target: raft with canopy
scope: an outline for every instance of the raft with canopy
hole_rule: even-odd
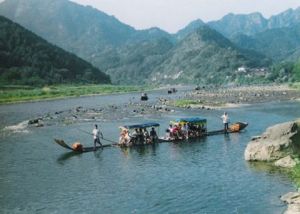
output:
[[[148,144],[154,144],[158,138],[157,135],[155,128],[159,127],[160,125],[159,123],[149,122],[148,123],[144,123],[131,125],[126,125],[119,127],[121,129],[119,142],[119,146],[126,147],[136,146]],[[151,135],[152,130],[156,133],[156,137]],[[146,128],[150,128],[151,126],[151,130],[150,135],[148,129]]]

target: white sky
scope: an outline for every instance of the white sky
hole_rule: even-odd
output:
[[[134,27],[137,29],[143,29],[151,27],[159,27],[164,30],[174,33],[185,26],[192,21],[199,18],[206,22],[213,20],[217,20],[221,18],[225,15],[231,12],[241,14],[247,14],[253,12],[261,12],[266,18],[284,11],[289,8],[296,8],[300,6],[300,0],[71,0],[84,5],[90,5],[110,15],[113,15],[121,21]]]

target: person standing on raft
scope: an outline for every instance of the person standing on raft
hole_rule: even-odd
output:
[[[102,132],[98,129],[98,125],[96,124],[95,123],[95,127],[92,132],[94,140],[94,150],[96,150],[96,144],[98,143],[101,147],[103,150],[103,146],[101,142],[100,141],[100,135],[102,139],[103,137],[103,136]]]
[[[228,112],[224,112],[224,113],[221,117],[222,120],[224,125],[224,133],[228,133],[228,132],[229,126],[228,128],[229,121],[229,117],[227,113]]]

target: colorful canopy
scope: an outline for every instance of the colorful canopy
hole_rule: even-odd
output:
[[[143,128],[154,127],[158,127],[161,125],[158,123],[149,122],[149,123],[138,124],[132,125],[126,125],[121,127],[128,129]]]
[[[206,124],[207,122],[208,121],[204,118],[194,117],[192,118],[180,118],[170,122],[172,124],[178,123],[179,124],[183,125],[187,123],[194,124]]]

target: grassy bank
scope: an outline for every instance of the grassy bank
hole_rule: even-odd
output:
[[[295,183],[298,189],[299,187],[300,189],[300,164],[298,164],[294,167],[293,167],[290,173],[291,178],[292,178]],[[298,163],[300,161],[299,158],[297,159]]]
[[[198,100],[186,99],[177,99],[179,100],[175,100],[170,103],[169,104],[173,106],[178,107],[184,108],[188,107],[192,105],[200,105],[204,104],[203,101]]]
[[[14,103],[18,102],[33,101],[47,99],[52,99],[69,97],[73,97],[87,95],[94,95],[107,94],[118,93],[135,92],[152,89],[150,87],[132,86],[124,86],[102,85],[58,85],[54,86],[50,86],[39,88],[35,87],[23,86],[0,86],[0,104]]]
[[[300,90],[300,82],[295,82],[297,83],[290,84],[290,88],[291,86],[292,88]]]
[[[197,107],[208,106],[220,107],[225,105],[226,104],[219,101],[209,102],[201,100],[194,99],[178,99],[176,100],[170,101],[168,104],[171,106],[183,108]]]

